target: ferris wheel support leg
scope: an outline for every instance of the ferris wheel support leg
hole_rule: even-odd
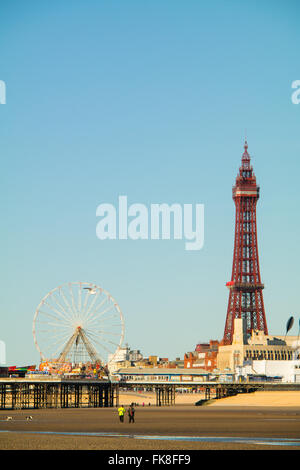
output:
[[[65,362],[67,356],[73,345],[79,334],[77,330],[76,330],[66,344],[64,348],[59,357],[58,362]]]

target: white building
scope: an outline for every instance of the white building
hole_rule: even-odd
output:
[[[249,376],[265,376],[269,378],[275,377],[280,378],[283,383],[300,383],[300,359],[296,360],[255,360],[249,361],[249,363],[242,366],[238,366],[236,369],[236,373],[238,377],[242,377],[246,378]],[[255,377],[252,379],[255,380]]]
[[[108,357],[108,368],[110,372],[111,373],[112,373],[117,370],[122,366],[124,362],[134,362],[142,359],[143,357],[139,350],[131,350],[128,345],[127,343],[126,346],[122,348],[119,348],[115,355],[111,354]]]

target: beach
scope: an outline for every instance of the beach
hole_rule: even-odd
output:
[[[53,409],[0,411],[0,449],[5,450],[41,449],[90,450],[200,450],[247,449],[252,450],[275,449],[300,449],[300,392],[261,392],[245,394],[213,401],[208,406],[194,406],[200,394],[181,394],[176,397],[176,405],[165,407],[148,406],[155,398],[153,393],[121,393],[119,402],[127,408],[129,403],[140,403],[136,406],[135,423],[129,424],[127,415],[123,424],[119,422],[116,408],[105,408]],[[12,416],[12,421],[5,421],[6,415]],[[28,415],[32,416],[32,421],[25,421]]]
[[[295,407],[300,406],[300,391],[256,391],[256,392],[241,394],[216,400],[212,400],[209,404],[210,407],[222,406],[264,406]],[[124,393],[120,392],[119,401],[120,404],[128,405],[133,402],[138,403],[140,407],[144,402],[144,406],[155,405],[156,401],[155,393],[147,392],[128,392]],[[176,393],[175,400],[175,405],[194,405],[198,401],[205,398],[205,393]]]

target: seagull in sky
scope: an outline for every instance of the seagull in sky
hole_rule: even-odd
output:
[[[89,290],[89,292],[91,295],[96,294],[96,289],[91,287],[86,287],[83,289],[88,290]]]

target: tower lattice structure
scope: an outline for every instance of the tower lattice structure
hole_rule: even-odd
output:
[[[247,141],[245,141],[244,150],[242,157],[242,161],[233,191],[233,199],[236,207],[235,222],[235,237],[231,281],[226,284],[229,289],[229,296],[227,314],[224,333],[223,344],[231,344],[233,336],[234,322],[235,317],[244,319],[245,330],[246,336],[250,335],[252,329],[261,330],[268,335],[262,291],[264,287],[261,281],[257,240],[256,205],[259,197],[259,187],[256,183],[256,178],[250,163],[250,158]]]

